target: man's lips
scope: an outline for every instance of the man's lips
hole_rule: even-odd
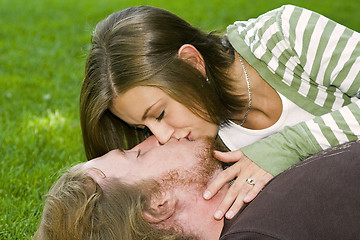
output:
[[[191,134],[191,132],[189,132],[187,136],[184,138],[186,138],[191,141],[193,140]]]

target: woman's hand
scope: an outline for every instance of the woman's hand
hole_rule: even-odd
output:
[[[272,175],[261,168],[244,155],[240,149],[232,152],[224,152],[214,151],[214,154],[217,159],[223,162],[237,162],[220,173],[208,187],[204,194],[204,199],[210,199],[226,184],[235,178],[236,178],[229,189],[225,197],[215,213],[214,218],[218,220],[222,219],[224,215],[228,220],[235,216],[245,202],[249,202],[253,200],[262,189],[273,177]]]

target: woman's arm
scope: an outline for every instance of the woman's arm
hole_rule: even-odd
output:
[[[267,138],[246,146],[241,149],[246,156],[258,165],[273,175],[277,175],[286,169],[309,156],[328,148],[347,142],[356,140],[360,138],[360,100],[340,109],[294,126],[284,128],[282,131]]]
[[[259,73],[273,88],[302,108],[316,116],[314,119],[288,127],[273,135],[233,152],[218,154],[214,155],[223,162],[236,161],[238,162],[227,169],[207,187],[208,197],[212,197],[229,179],[236,178],[225,199],[218,208],[220,213],[231,216],[239,210],[243,201],[251,201],[264,185],[271,179],[272,175],[276,175],[293,165],[311,155],[333,146],[360,138],[360,102],[359,98],[360,82],[360,34],[349,29],[321,15],[308,10],[290,5],[265,13],[256,19],[235,23],[228,27],[228,36],[231,44]],[[254,178],[256,184],[252,187],[245,183],[247,178]]]
[[[337,23],[319,14],[298,7],[287,5],[273,12],[272,16],[269,12],[263,20],[261,16],[257,21],[273,27],[273,31],[259,27],[255,32],[259,35],[253,39],[264,38],[268,40],[258,45],[250,41],[249,45],[257,59],[267,63],[268,67],[277,77],[281,76],[282,85],[277,83],[273,84],[274,88],[290,98],[292,94],[298,95],[298,99],[292,100],[315,115],[321,115],[313,119],[296,125],[292,127],[287,127],[280,132],[241,149],[246,156],[270,173],[276,175],[303,159],[311,155],[327,148],[358,139],[360,135],[360,102],[359,98],[360,82],[360,34]],[[293,77],[289,77],[289,69],[293,69]],[[323,115],[324,112],[331,112]],[[262,51],[257,49],[266,49]]]

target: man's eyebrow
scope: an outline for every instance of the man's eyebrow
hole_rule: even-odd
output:
[[[160,100],[160,99],[146,109],[142,117],[142,121],[144,121],[147,117],[148,112],[150,111],[153,106],[157,104]]]
[[[125,151],[123,149],[119,148],[116,149],[123,153],[125,153]]]

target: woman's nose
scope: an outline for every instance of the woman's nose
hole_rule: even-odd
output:
[[[151,131],[156,137],[160,144],[164,144],[170,140],[173,135],[174,131],[174,128],[166,124],[155,124],[157,125],[149,126],[148,127]]]

